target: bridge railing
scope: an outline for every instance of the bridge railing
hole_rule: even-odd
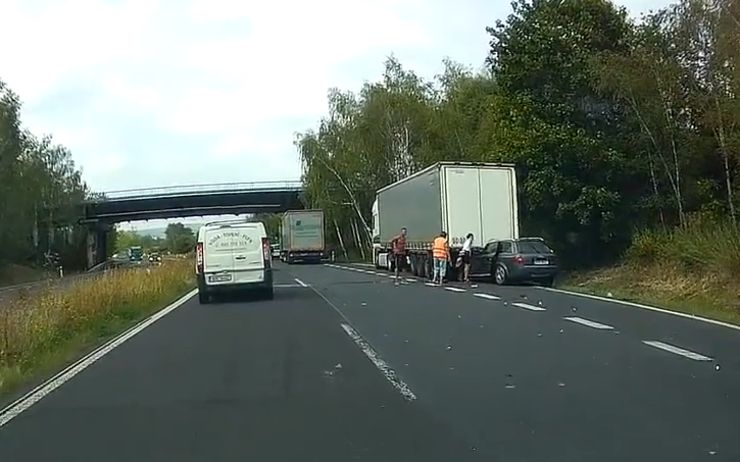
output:
[[[160,197],[202,194],[270,190],[296,190],[301,188],[302,184],[300,180],[289,180],[287,181],[269,181],[239,182],[208,184],[183,185],[159,187],[130,189],[102,192],[100,200],[115,200]]]

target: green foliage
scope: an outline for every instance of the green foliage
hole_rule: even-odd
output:
[[[391,57],[379,82],[365,84],[358,94],[331,90],[328,114],[315,129],[299,135],[296,142],[304,168],[303,178],[308,205],[325,209],[331,244],[352,252],[368,248],[371,207],[377,190],[439,160],[509,162],[517,165],[522,232],[547,237],[569,265],[604,263],[625,253],[635,229],[689,225],[689,217],[698,213],[735,225],[736,184],[740,145],[739,67],[739,0],[688,0],[634,22],[607,0],[516,0],[511,16],[488,29],[490,35],[489,72],[478,74],[448,60],[435,82],[426,82]]]
[[[656,263],[670,265],[689,271],[718,274],[736,280],[740,274],[740,232],[733,224],[702,220],[698,218],[689,219],[686,227],[667,230],[644,230],[636,233],[632,245],[626,254],[626,261],[637,268]]]
[[[74,222],[69,218],[77,215],[75,208],[89,193],[67,149],[61,145],[55,144],[50,136],[39,138],[22,129],[20,119],[21,104],[18,97],[0,80],[0,243],[0,261],[25,262],[39,261],[41,255],[47,250],[57,251],[62,257],[62,262],[66,268],[79,268],[84,266],[84,262],[78,255],[84,255],[85,244],[84,230],[77,226],[60,227],[59,223]]]
[[[167,246],[167,240],[154,237],[147,235],[141,235],[134,231],[116,231],[115,236],[115,248],[116,252],[124,252],[131,247],[140,246],[145,251],[157,250]]]
[[[270,242],[275,243],[280,242],[280,230],[282,218],[282,214],[260,213],[254,215],[250,220],[257,222],[262,222],[266,229],[266,233]]]
[[[166,248],[171,252],[177,254],[182,254],[187,253],[194,249],[196,241],[196,238],[192,229],[183,225],[182,223],[169,223],[166,229],[165,234]]]

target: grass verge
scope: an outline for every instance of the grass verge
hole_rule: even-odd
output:
[[[95,278],[82,280],[58,291],[46,290],[13,300],[7,305],[0,306],[0,399],[7,396],[53,372],[165,306],[193,287],[194,281],[192,266],[189,261],[175,261],[147,269],[128,269],[109,272]]]
[[[730,225],[724,224],[694,222],[686,228],[667,231],[645,231],[637,234],[621,265],[612,268],[569,274],[558,287],[574,291],[604,296],[611,293],[614,298],[636,302],[696,315],[740,325],[740,231]]]

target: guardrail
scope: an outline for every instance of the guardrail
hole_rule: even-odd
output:
[[[174,196],[231,192],[263,191],[282,190],[300,190],[303,183],[299,180],[289,180],[287,181],[265,181],[204,184],[185,185],[145,188],[119,190],[103,192],[103,201]]]

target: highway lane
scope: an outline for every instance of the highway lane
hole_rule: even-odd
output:
[[[340,327],[341,318],[310,288],[301,287],[285,267],[276,272],[276,297],[274,301],[234,301],[201,307],[194,298],[106,356],[0,429],[0,461],[144,461],[311,460],[334,461],[361,460],[464,460],[474,453],[442,422],[403,399]]]
[[[344,460],[504,460],[508,461],[637,460],[740,460],[740,402],[739,331],[662,314],[528,287],[500,287],[484,284],[458,292],[424,286],[422,280],[395,287],[387,274],[362,267],[279,266],[275,301],[234,301],[203,307],[193,300],[164,317],[0,429],[0,460]],[[642,343],[653,339],[711,357],[712,361],[695,360]],[[382,373],[384,364],[396,370],[395,385]],[[413,391],[413,400],[399,392],[399,382]],[[360,342],[347,335],[342,323],[362,337]],[[378,355],[375,365],[360,347]]]

